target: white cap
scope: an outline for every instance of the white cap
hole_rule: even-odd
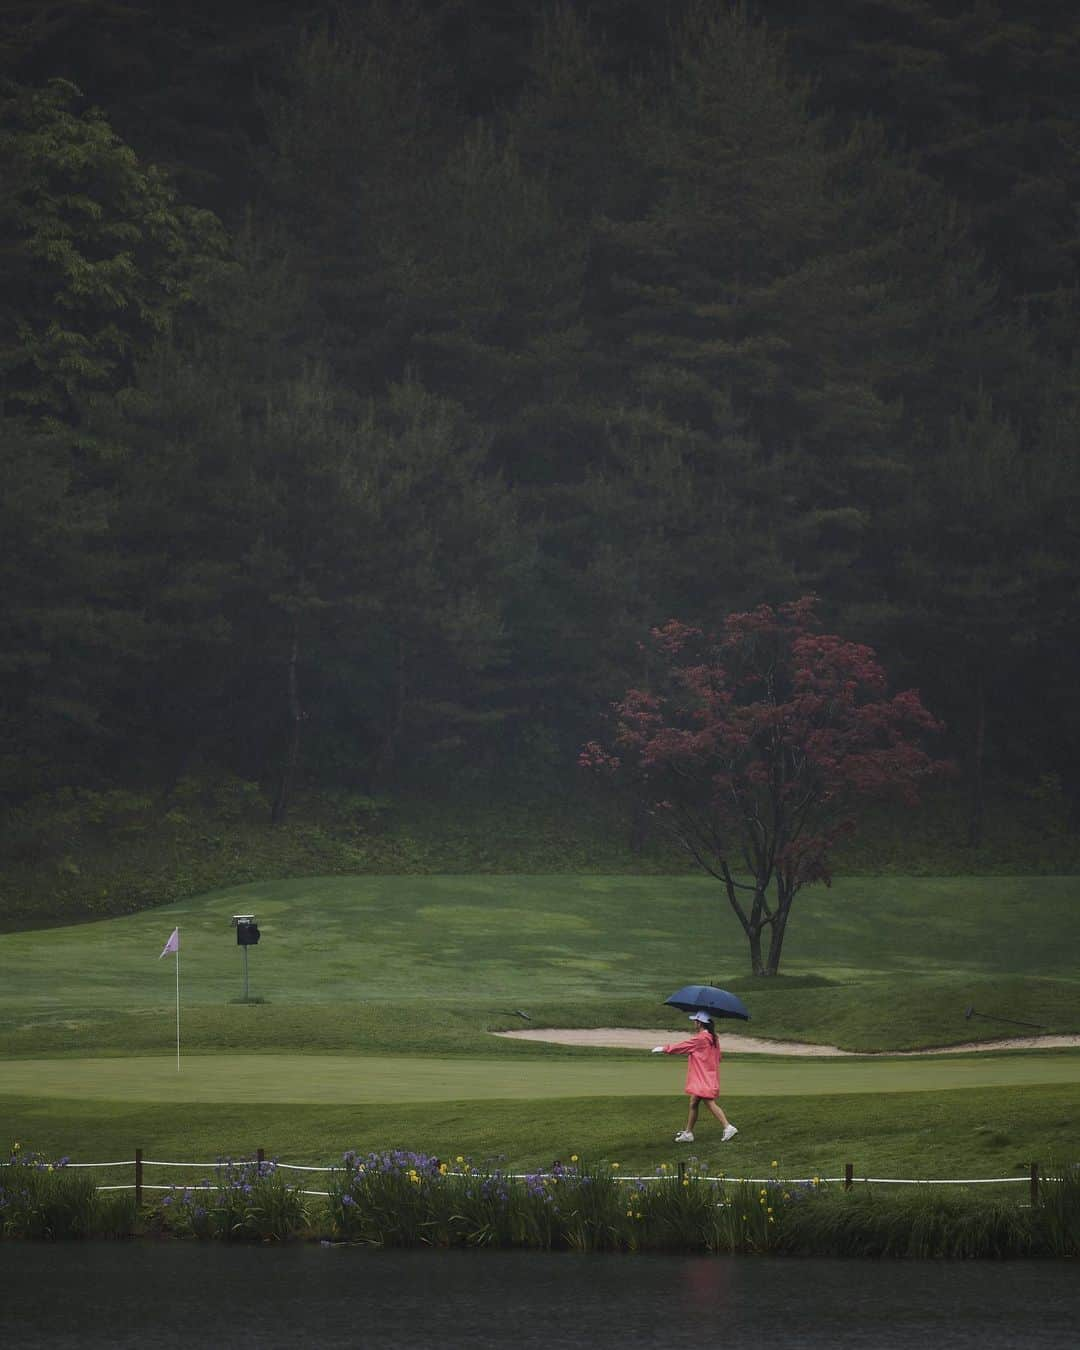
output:
[[[701,1023],[711,1024],[713,1019],[710,1013],[700,1010],[691,1014],[689,1019]]]

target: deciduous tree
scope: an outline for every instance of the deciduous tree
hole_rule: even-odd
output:
[[[4,410],[75,421],[78,400],[93,391],[114,390],[132,381],[135,361],[169,326],[174,312],[189,299],[199,256],[218,249],[221,242],[216,219],[181,203],[161,172],[146,164],[114,133],[102,112],[82,108],[79,90],[57,79],[44,88],[29,88],[6,81],[0,88],[0,168],[5,182],[0,212],[0,397]]]
[[[888,696],[884,671],[872,649],[820,630],[813,596],[796,602],[729,615],[715,637],[675,620],[652,631],[653,687],[630,689],[614,706],[614,735],[609,746],[590,741],[579,758],[584,767],[639,779],[656,816],[702,869],[719,880],[748,940],[754,975],[777,974],[795,895],[807,884],[831,882],[830,856],[838,840],[852,829],[859,802],[888,793],[913,804],[920,783],[942,766],[923,746],[923,739],[940,728],[914,689]]]

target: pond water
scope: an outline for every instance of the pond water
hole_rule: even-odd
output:
[[[5,1347],[137,1350],[205,1345],[256,1350],[303,1346],[384,1350],[466,1347],[476,1350],[588,1347],[592,1350],[681,1350],[714,1340],[731,1350],[866,1347],[882,1350],[938,1347],[1073,1347],[1080,1322],[1080,1266],[1063,1262],[946,1263],[456,1252],[384,1252],[314,1245],[256,1248],[205,1244],[95,1243],[54,1245],[0,1242],[0,1338]]]

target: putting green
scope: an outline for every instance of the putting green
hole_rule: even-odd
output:
[[[179,1073],[174,1057],[10,1060],[0,1063],[0,1092],[42,1097],[165,1103],[362,1103],[647,1096],[679,1096],[683,1086],[683,1071],[667,1062],[506,1060],[258,1054],[254,1055],[193,1055],[182,1058]],[[852,1094],[1080,1083],[1080,1053],[952,1057],[925,1060],[769,1061],[745,1059],[723,1065],[723,1100],[742,1096]]]

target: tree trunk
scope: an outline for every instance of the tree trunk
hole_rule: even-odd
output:
[[[984,675],[980,665],[975,684],[975,720],[969,770],[970,797],[967,842],[969,847],[976,848],[982,845],[985,809],[984,786],[984,757],[986,720]]]
[[[770,943],[767,966],[764,972],[766,976],[774,976],[778,974],[781,957],[793,895],[785,893],[783,887],[778,887],[778,904],[771,927]]]
[[[397,762],[399,743],[404,721],[406,660],[404,639],[398,638],[395,671],[395,680],[391,708],[385,724],[376,764],[376,778],[381,781],[389,776]]]
[[[287,812],[300,754],[300,729],[304,716],[299,703],[297,680],[298,648],[298,637],[294,629],[292,645],[288,667],[288,699],[290,726],[287,751],[276,797],[272,808],[271,823],[276,826],[284,822]]]
[[[755,977],[765,975],[762,959],[762,936],[760,927],[748,930],[752,973]]]
[[[1080,792],[1074,784],[1067,782],[1065,790],[1067,805],[1067,826],[1071,831],[1080,832]]]
[[[721,872],[729,902],[745,933],[749,942],[752,975],[757,976],[765,974],[762,958],[762,944],[763,916],[765,905],[765,891],[759,885],[755,888],[753,904],[748,915],[743,908],[738,897],[735,881],[726,863],[721,862]]]
[[[747,933],[750,940],[752,973],[756,976],[764,976],[768,974],[762,955],[763,933],[769,922],[767,907],[767,891],[768,881],[763,882],[759,876],[755,882],[754,898]]]
[[[632,855],[637,856],[641,854],[648,835],[649,815],[649,804],[646,796],[636,797],[632,805],[631,812],[629,847]]]

